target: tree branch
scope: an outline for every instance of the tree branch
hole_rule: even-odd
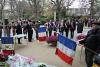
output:
[[[50,1],[53,2],[56,6],[56,2],[52,0]]]
[[[72,5],[72,3],[76,0],[69,1],[71,0],[68,0],[66,8],[67,7],[68,7]]]

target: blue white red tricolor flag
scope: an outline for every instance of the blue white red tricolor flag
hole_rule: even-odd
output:
[[[40,26],[38,30],[38,35],[39,37],[38,36],[39,41],[46,41],[46,27],[44,26]]]
[[[62,35],[58,34],[58,43],[56,51],[56,53],[62,60],[71,65],[72,65],[74,57],[75,57],[76,46],[77,46],[76,42],[73,41],[67,38]]]
[[[14,42],[13,37],[3,37],[1,38],[2,48],[2,52],[3,54],[9,56],[7,55],[12,55],[13,54],[14,56],[15,52],[14,47]]]

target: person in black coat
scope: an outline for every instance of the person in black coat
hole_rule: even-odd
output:
[[[64,28],[66,35],[66,37],[68,37],[69,29],[69,21],[68,23],[65,19],[64,24]]]
[[[62,20],[59,25],[59,31],[61,34],[62,36],[64,33],[64,21]]]
[[[85,39],[86,40],[84,40],[79,43],[83,43],[85,47],[85,59],[87,66],[88,67],[92,67],[93,65],[93,59],[97,52],[97,54],[100,54],[100,26],[99,28],[100,22],[98,26],[98,23],[94,23],[92,24],[93,28],[92,30],[88,31],[88,33]],[[95,52],[95,53],[94,54],[94,52]]]
[[[52,34],[53,28],[53,24],[51,20],[48,24],[48,28],[49,36],[53,35]]]
[[[24,21],[23,26],[23,33],[26,35],[27,35],[27,27],[26,29],[27,25],[26,21]],[[24,39],[26,39],[26,37],[25,35]]]
[[[16,31],[17,35],[22,34],[22,28],[20,22],[19,22],[16,27]],[[18,44],[21,44],[20,39],[19,37],[18,40]]]
[[[83,28],[84,24],[83,25],[82,21],[79,21],[77,24],[77,33],[82,33],[83,32]]]
[[[27,26],[28,36],[28,41],[31,42],[32,42],[32,38],[33,32],[31,23],[30,20]]]
[[[70,38],[73,39],[74,35],[75,28],[74,27],[73,22],[70,22],[69,26],[70,30]]]
[[[12,22],[12,26],[13,32],[13,37],[16,33],[16,26],[14,22]]]

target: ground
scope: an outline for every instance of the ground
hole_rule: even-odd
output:
[[[32,56],[35,58],[35,61],[40,62],[46,63],[52,65],[57,66],[55,67],[79,67],[77,66],[82,67],[86,67],[86,65],[84,59],[85,59],[84,54],[84,50],[83,48],[82,55],[81,54],[81,48],[80,46],[77,46],[77,48],[75,56],[74,61],[72,66],[70,65],[69,65],[63,61],[56,55],[55,56],[56,47],[49,46],[51,45],[46,43],[47,42],[40,42],[36,40],[32,41],[34,42],[29,43],[29,41],[27,44],[27,41],[22,41],[23,44],[19,44],[18,46],[20,46],[16,48],[16,53],[20,54],[21,55],[29,57]],[[84,32],[85,34],[88,30],[86,27],[84,30]],[[75,31],[75,36],[76,38],[77,34]],[[80,54],[81,56],[81,57],[80,59]],[[75,41],[75,38],[74,39]]]

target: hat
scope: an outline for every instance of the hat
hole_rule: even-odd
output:
[[[92,22],[92,24],[99,25],[100,25],[100,22]]]

